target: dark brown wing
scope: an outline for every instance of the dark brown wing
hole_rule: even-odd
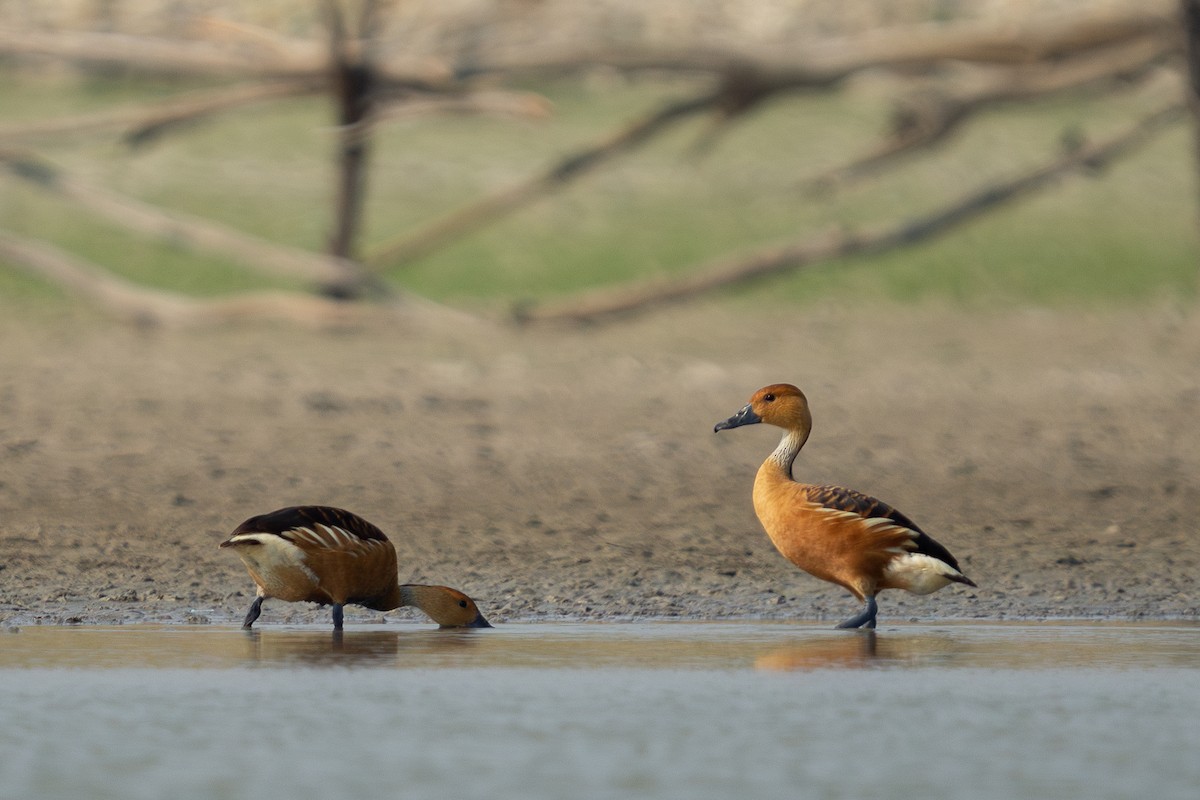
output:
[[[363,540],[373,540],[388,541],[387,536],[378,528],[358,515],[340,508],[325,506],[296,506],[283,508],[266,514],[253,517],[242,523],[230,536],[248,533],[266,533],[281,535],[290,530],[301,528],[311,528],[315,525],[322,525],[339,528]]]
[[[954,556],[942,545],[923,531],[904,514],[888,504],[868,495],[841,486],[808,486],[807,497],[810,501],[831,509],[853,513],[865,518],[886,518],[898,525],[912,531],[912,540],[915,546],[914,552],[933,557],[951,566],[956,570],[962,571]]]

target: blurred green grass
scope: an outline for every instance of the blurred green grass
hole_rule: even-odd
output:
[[[894,222],[938,207],[975,187],[1016,174],[1053,156],[1066,129],[1095,139],[1113,133],[1165,99],[1153,88],[1104,99],[1045,102],[991,112],[937,151],[910,158],[884,176],[823,198],[804,193],[804,179],[852,157],[876,141],[888,112],[886,92],[874,87],[841,94],[784,98],[733,127],[702,157],[692,151],[709,121],[693,120],[645,148],[411,266],[389,270],[388,279],[415,293],[463,306],[500,308],[639,277],[676,273],[714,257],[818,233],[832,226],[857,227]],[[729,292],[752,303],[771,298],[794,304],[888,298],[908,302],[937,299],[966,304],[1120,305],[1196,295],[1196,182],[1187,127],[1180,126],[1104,174],[1066,179],[1058,189],[995,213],[928,244],[869,259],[837,262]],[[110,136],[57,137],[36,143],[38,151],[75,175],[146,201],[207,217],[275,241],[320,250],[330,226],[334,139],[327,102],[311,98],[278,102],[214,118],[132,151]],[[552,82],[535,88],[554,102],[553,118],[542,121],[443,116],[392,123],[380,129],[372,155],[363,243],[366,250],[483,194],[510,186],[663,102],[696,90],[686,83],[609,81]],[[263,277],[222,260],[143,240],[5,175],[0,180],[0,227],[55,243],[137,282],[201,295],[292,284]],[[2,120],[35,119],[140,102],[180,90],[177,85],[37,77],[19,72],[0,80]],[[58,292],[9,268],[0,268],[0,297],[60,303]]]

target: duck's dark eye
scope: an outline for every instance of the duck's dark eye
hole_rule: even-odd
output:
[[[765,402],[773,402],[776,398],[773,393],[768,393],[763,398]]]
[[[459,603],[460,607],[466,609],[468,606],[467,602],[464,600],[460,600]]]

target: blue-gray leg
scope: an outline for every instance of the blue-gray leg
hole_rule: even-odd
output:
[[[251,629],[252,625],[259,617],[261,613],[261,609],[264,598],[263,596],[257,596],[250,607],[244,619],[242,626],[243,629]]]
[[[335,603],[332,607],[332,614],[334,630],[342,630],[343,626],[343,604]]]
[[[863,612],[835,626],[839,629],[847,629],[864,627],[870,629],[876,628],[877,605],[874,595],[866,597],[866,607]]]

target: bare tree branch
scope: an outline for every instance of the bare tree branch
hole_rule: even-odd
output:
[[[347,280],[346,275],[362,274],[361,265],[273,243],[181,212],[167,212],[139,201],[90,184],[65,174],[29,153],[0,150],[0,162],[14,175],[43,190],[78,203],[118,225],[178,246],[221,253],[260,273],[326,284]],[[361,280],[376,284],[363,274]]]
[[[1193,170],[1200,174],[1200,0],[1180,0],[1182,26],[1184,30],[1186,61],[1186,85],[1185,94],[1193,125]]]
[[[413,262],[455,239],[489,223],[563,187],[609,160],[646,142],[672,125],[692,115],[712,107],[718,95],[710,92],[671,104],[615,132],[597,144],[565,158],[542,173],[524,182],[495,193],[423,226],[415,232],[404,234],[379,247],[364,260],[375,269]]]
[[[163,129],[208,115],[265,101],[316,93],[325,90],[324,81],[289,80],[192,91],[160,101],[124,108],[110,109],[49,119],[0,124],[0,141],[43,139],[49,136],[83,134],[113,130],[126,130],[126,139],[137,142],[150,138]]]
[[[473,55],[472,65],[459,65],[458,75],[527,73],[556,74],[603,65],[623,71],[676,72],[723,74],[752,68],[767,84],[786,84],[795,88],[828,88],[853,74],[871,69],[900,69],[911,72],[950,63],[1019,64],[1055,59],[1151,34],[1170,36],[1178,32],[1177,8],[1173,0],[1145,0],[1119,8],[1067,13],[1037,14],[1016,23],[1003,19],[894,26],[851,36],[789,43],[785,46],[684,43],[677,48],[605,49],[591,51],[569,43],[564,49],[522,47],[506,51],[504,42],[494,43],[492,52]]]
[[[330,74],[337,114],[339,138],[337,151],[338,173],[333,228],[328,247],[329,254],[341,259],[353,259],[365,191],[366,169],[370,141],[363,123],[369,118],[374,106],[374,72],[364,49],[358,46],[362,41],[348,38],[342,7],[336,0],[325,0],[324,5],[328,37]],[[368,26],[373,14],[374,2],[365,0],[361,25]]]
[[[391,102],[379,108],[371,117],[374,124],[392,120],[404,120],[417,117],[440,115],[490,115],[528,119],[544,119],[552,114],[552,104],[544,95],[525,91],[479,90],[461,95],[423,95],[409,92],[399,102]]]
[[[517,309],[514,313],[519,322],[587,322],[667,304],[732,285],[759,280],[837,258],[877,254],[913,244],[941,235],[1003,204],[1045,188],[1065,174],[1083,169],[1098,170],[1149,141],[1155,134],[1184,118],[1184,105],[1174,104],[1147,116],[1119,134],[1099,144],[1086,145],[1010,181],[983,188],[917,220],[905,222],[858,234],[832,230],[804,241],[765,248],[746,255],[723,258],[699,267],[682,277],[594,290],[559,302]]]
[[[382,319],[391,329],[398,323],[410,324],[423,330],[443,328],[459,331],[473,329],[485,332],[492,326],[480,318],[412,296],[394,298],[383,304],[351,303],[301,292],[273,291],[254,292],[224,297],[200,298],[138,285],[111,274],[101,267],[43,241],[31,240],[0,229],[0,261],[23,270],[36,278],[56,286],[122,321],[139,325],[206,326],[242,321],[277,321],[322,328],[359,325]]]
[[[311,79],[293,79],[280,81],[192,91],[160,101],[126,108],[0,125],[0,142],[94,133],[110,130],[124,130],[123,139],[132,146],[144,144],[169,130],[203,118],[244,106],[281,99],[320,93],[325,90],[325,82]]]
[[[82,260],[46,243],[24,239],[0,230],[0,255],[4,261],[24,269],[29,273],[105,309],[109,313],[127,321],[151,322],[188,313],[190,301],[174,294],[139,286],[109,274],[90,262]]]
[[[318,94],[326,90],[324,80],[302,78],[284,81],[274,81],[256,85],[236,86],[176,97],[151,110],[143,117],[130,122],[123,138],[130,146],[138,146],[153,140],[167,131],[215,114],[246,106],[280,99]]]
[[[1176,34],[1167,25],[1162,2],[1153,2],[1137,9],[1085,19],[1054,17],[1046,31],[1034,24],[1017,28],[977,23],[893,30],[835,44],[819,43],[796,54],[742,54],[706,52],[627,56],[616,54],[576,55],[561,61],[544,61],[542,67],[603,63],[627,69],[652,68],[714,71],[721,76],[719,88],[654,112],[592,147],[566,159],[541,174],[454,211],[383,244],[365,259],[372,268],[379,269],[409,263],[554,191],[603,162],[633,149],[687,116],[710,110],[716,112],[716,122],[697,147],[703,147],[732,120],[781,93],[831,88],[851,74],[875,65],[931,64],[955,58],[1023,64],[1025,59],[1087,52],[1087,48],[1111,46],[1110,58],[1117,62],[1108,75],[1133,70],[1178,45]],[[1083,56],[1062,66],[1029,65],[1007,72],[1003,86],[999,81],[960,97],[946,97],[939,116],[864,159],[862,169],[946,136],[977,109],[1025,94],[1047,93],[1100,80],[1095,63]],[[522,69],[510,63],[505,69]],[[1047,68],[1050,77],[1039,76]]]
[[[188,39],[169,39],[114,33],[88,32],[50,32],[0,26],[0,55],[43,56],[85,66],[109,65],[144,74],[244,78],[310,78],[326,76],[328,67],[328,51],[319,42],[298,42],[290,47],[268,47],[255,43],[218,43]],[[417,60],[394,57],[377,65],[381,79],[393,85],[414,87],[430,91],[456,91],[447,66],[427,59]]]
[[[216,324],[246,319],[263,320],[275,319],[303,325],[325,326],[348,323],[361,319],[361,307],[301,293],[277,292],[252,293],[229,298],[197,298],[137,285],[110,274],[94,264],[67,253],[44,242],[31,241],[0,230],[0,258],[38,278],[61,288],[123,321],[143,325],[171,325]]]
[[[827,88],[862,70],[881,68],[915,70],[952,62],[1017,64],[1057,58],[1153,33],[1178,34],[1177,3],[1173,0],[1144,0],[1122,8],[1094,11],[1085,16],[1075,13],[1034,15],[1019,24],[998,20],[903,26],[848,37],[790,44],[785,48],[714,46],[692,41],[674,50],[645,48],[620,53],[610,48],[594,52],[576,46],[556,51],[552,45],[531,49],[524,43],[506,53],[503,42],[453,69],[433,60],[406,58],[394,47],[376,65],[381,81],[447,91],[461,89],[462,80],[481,74],[563,73],[602,65],[625,71],[674,71],[723,75],[751,69],[762,84],[779,88]],[[57,33],[0,26],[0,54],[50,56],[77,63],[103,63],[146,72],[200,75],[277,76],[322,75],[327,63],[327,52],[319,42],[246,36],[217,42],[188,39],[165,39],[109,33],[77,32]],[[220,27],[208,21],[210,31]]]
[[[971,63],[1018,64],[1057,59],[1151,34],[1174,35],[1178,25],[1176,8],[1171,0],[1144,0],[1121,7],[1092,11],[1085,15],[1075,11],[1033,15],[1016,24],[1004,19],[941,24],[937,23],[881,29],[850,40],[828,40],[821,43],[810,53],[810,57],[833,64],[840,62],[858,69],[883,66],[925,65],[937,62],[955,61]]]
[[[1146,36],[1097,51],[1088,52],[1065,60],[999,69],[966,86],[945,86],[940,82],[916,91],[897,104],[892,136],[862,156],[805,181],[809,190],[828,190],[877,173],[902,157],[931,147],[944,140],[981,112],[1003,103],[1024,102],[1051,95],[1088,90],[1110,90],[1129,86],[1178,51],[1174,41],[1155,36]]]
[[[279,52],[265,53],[256,48],[222,46],[213,43],[182,39],[164,39],[116,33],[86,32],[58,32],[0,27],[0,53],[8,55],[38,55],[86,65],[107,64],[152,74],[213,75],[231,77],[245,77],[251,75],[290,76],[315,73],[319,69],[320,57],[317,53],[301,58],[284,59]]]
[[[625,71],[669,71],[711,76],[714,88],[662,107],[522,182],[448,214],[386,244],[369,257],[372,269],[413,261],[448,242],[551,193],[692,116],[711,111],[715,123],[700,144],[709,142],[749,111],[786,92],[831,90],[865,69],[886,69],[911,77],[964,62],[991,66],[993,78],[980,85],[953,88],[916,111],[882,148],[846,168],[843,174],[868,170],[945,137],[984,106],[1136,76],[1181,45],[1178,12],[1196,6],[1192,0],[1144,0],[1116,9],[1066,15],[1037,15],[1016,25],[1003,21],[919,25],[767,49],[694,43],[677,48],[620,52],[555,49],[549,42],[507,51],[489,38],[471,50],[470,62],[451,69],[436,60],[406,57],[404,50],[373,36],[382,2],[362,0],[357,25],[346,23],[339,0],[322,0],[330,33],[326,43],[294,39],[234,24],[208,23],[205,32],[221,41],[20,30],[0,26],[0,55],[40,55],[83,64],[105,63],[144,73],[272,78],[270,86],[236,88],[162,106],[163,115],[135,120],[133,141],[206,114],[276,96],[332,89],[338,102],[340,179],[330,258],[275,245],[209,222],[161,210],[66,176],[25,153],[0,152],[0,161],[19,177],[76,202],[128,228],[178,244],[218,251],[264,272],[313,280],[349,297],[374,278],[353,259],[371,127],[394,107],[401,113],[435,109],[479,109],[487,105],[472,93],[475,76],[586,69],[602,65]],[[968,198],[929,221],[853,236],[835,233],[744,259],[725,259],[683,280],[592,292],[583,297],[584,312],[552,306],[528,310],[528,319],[600,315],[663,302],[717,286],[811,263],[828,255],[873,252],[901,228],[929,236],[989,207],[1042,186],[1028,176],[980,193],[986,204]],[[112,123],[114,116],[76,119],[77,128]],[[29,136],[32,126],[9,126],[0,136]],[[1096,165],[1110,159],[1106,151],[1091,158]],[[1081,165],[1055,166],[1053,175]]]

